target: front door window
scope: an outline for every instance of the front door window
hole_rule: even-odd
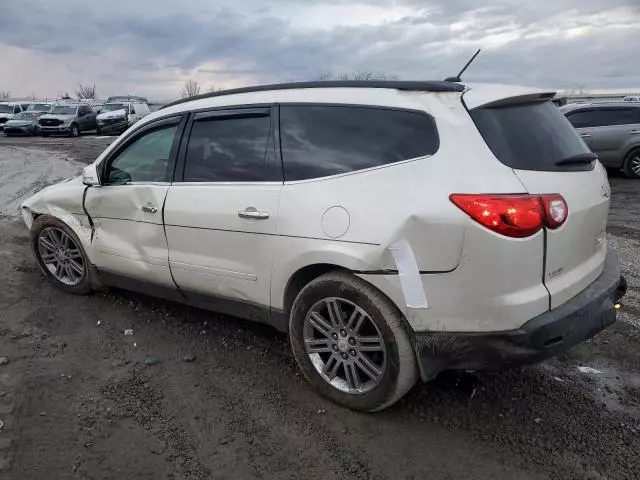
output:
[[[107,168],[106,179],[108,184],[124,184],[134,182],[170,182],[168,169],[172,147],[178,126],[174,125],[164,126],[145,133],[134,140],[119,153]]]

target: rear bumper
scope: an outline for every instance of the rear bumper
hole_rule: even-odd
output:
[[[589,338],[616,322],[615,302],[624,292],[622,286],[627,284],[620,275],[617,258],[613,250],[608,250],[602,274],[584,290],[567,302],[555,309],[544,313],[530,320],[516,330],[477,334],[473,333],[417,332],[412,334],[423,380],[429,380],[443,370],[459,369],[482,370],[502,369],[519,365],[535,363],[556,355]]]

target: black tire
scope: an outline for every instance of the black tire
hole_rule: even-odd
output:
[[[39,132],[39,135],[43,137],[49,137],[49,133],[47,132]]]
[[[73,124],[70,126],[69,135],[72,137],[79,137],[80,135],[80,130],[77,124]]]
[[[41,270],[53,286],[65,292],[80,295],[84,295],[92,292],[90,264],[85,252],[80,241],[77,236],[70,227],[60,220],[54,217],[43,215],[35,219],[30,231],[31,239],[31,247]],[[48,269],[43,261],[39,243],[41,235],[47,228],[52,228],[61,230],[71,238],[80,252],[83,263],[84,271],[84,275],[79,283],[71,285],[62,282]]]
[[[381,410],[388,407],[400,399],[415,383],[418,377],[418,370],[414,352],[403,315],[389,299],[371,284],[351,274],[339,271],[334,271],[316,278],[303,288],[295,300],[290,314],[289,325],[289,334],[294,356],[306,379],[324,396],[336,403],[351,409],[369,412]],[[304,331],[305,320],[311,308],[325,298],[338,297],[358,306],[368,315],[382,337],[386,351],[386,366],[379,383],[364,393],[351,393],[339,390],[322,377],[312,362],[305,348]]]
[[[96,130],[96,134],[97,136],[101,136],[102,134],[101,128],[99,127],[97,127]]]
[[[624,174],[629,178],[640,179],[640,146],[639,148],[635,148],[630,151],[625,158],[624,164],[622,169]]]

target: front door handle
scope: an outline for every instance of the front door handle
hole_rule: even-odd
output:
[[[630,134],[640,134],[640,130],[633,130],[628,133]]]
[[[153,205],[148,203],[142,206],[141,209],[143,212],[148,213],[154,214],[157,213],[158,209],[154,206]]]
[[[264,211],[259,211],[254,207],[249,207],[242,211],[238,211],[238,217],[247,219],[264,220],[269,218],[269,213]]]
[[[593,135],[587,133],[583,133],[579,135],[583,138],[589,138]]]

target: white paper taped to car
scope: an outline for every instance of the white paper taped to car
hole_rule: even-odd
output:
[[[426,296],[415,257],[411,246],[407,240],[401,240],[388,247],[394,259],[398,272],[407,307],[410,308],[428,308]]]

